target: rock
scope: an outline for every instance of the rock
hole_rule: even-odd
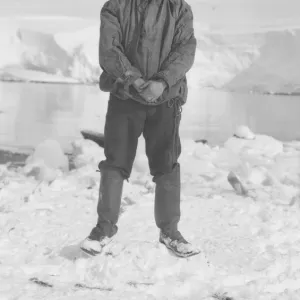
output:
[[[234,172],[229,172],[227,179],[230,184],[236,192],[237,194],[246,196],[248,193],[247,189],[245,187],[237,176]]]
[[[206,144],[209,142],[205,139],[198,139],[200,140],[195,140],[195,143],[199,143]]]
[[[103,148],[104,148],[104,134],[92,131],[93,130],[82,130],[81,133],[84,138],[90,140],[94,142],[99,146]]]

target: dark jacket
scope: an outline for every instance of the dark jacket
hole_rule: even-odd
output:
[[[194,36],[192,8],[183,0],[108,0],[101,10],[101,19],[99,53],[99,62],[103,71],[100,77],[100,89],[114,94],[124,100],[130,98],[142,102],[142,99],[131,85],[135,79],[141,77],[145,80],[154,79],[162,79],[167,83],[167,87],[160,99],[159,103],[167,101],[178,96],[181,98],[182,104],[186,102],[187,94],[187,87],[186,74],[190,69],[194,62],[196,47],[196,40]]]

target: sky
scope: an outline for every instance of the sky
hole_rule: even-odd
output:
[[[268,21],[269,19],[284,20],[282,19],[300,18],[300,0],[187,0],[192,6],[198,21],[209,22],[219,22],[223,20],[229,22],[243,23]],[[100,9],[105,0],[50,0],[0,0],[0,16],[3,17],[21,15],[61,15],[81,17],[85,18],[98,19]]]
[[[19,0],[0,0],[0,16],[29,15],[60,15],[75,16],[87,18],[92,18],[97,19],[99,15],[100,9],[103,1],[95,0],[84,0],[86,1],[78,0]]]
[[[299,27],[300,19],[300,0],[186,0],[192,7],[194,15],[194,25],[197,32],[208,30],[212,32],[252,32],[256,29],[276,27],[284,28],[293,27]],[[25,20],[18,18],[17,23],[19,27],[28,29],[41,31],[47,33],[56,33],[62,31],[70,31],[79,30],[83,28],[96,25],[99,20],[100,11],[102,6],[106,0],[5,0],[0,0],[0,25],[7,22],[7,18],[9,19],[22,16],[30,16]],[[51,19],[39,18],[39,24],[36,19],[32,19],[33,16],[66,16],[70,17],[66,23],[66,19]],[[80,22],[72,17],[82,18]]]

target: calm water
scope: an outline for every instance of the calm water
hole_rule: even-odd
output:
[[[7,83],[1,82],[0,87],[0,145],[5,146],[23,148],[30,148],[47,138],[53,138],[58,140],[67,152],[70,148],[70,142],[80,136],[79,129],[91,129],[103,132],[104,122],[107,106],[108,94],[101,93],[96,86],[61,85],[51,84]],[[255,132],[271,135],[280,140],[300,139],[300,97],[268,96],[247,95],[208,90],[190,89],[188,102],[184,107],[181,128],[182,137],[197,139],[207,139],[211,143],[222,143],[232,134],[235,127],[240,124],[248,125]]]

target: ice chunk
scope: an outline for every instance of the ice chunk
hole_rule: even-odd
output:
[[[235,168],[241,165],[242,162],[241,161],[240,157],[234,152],[228,149],[222,148],[216,154],[213,160],[213,163],[219,168],[227,170],[233,168]]]
[[[76,168],[80,168],[89,165],[94,165],[96,169],[97,168],[100,161],[104,159],[104,153],[103,148],[99,147],[95,142],[88,140],[83,139],[75,140],[72,144],[73,149],[72,153],[74,157],[73,162]]]
[[[63,171],[68,171],[69,167],[69,164],[67,156],[64,153],[59,143],[55,140],[48,139],[48,140],[43,141],[42,143],[37,146],[34,152],[26,161],[26,165],[33,165],[44,164],[46,168],[47,167],[54,170],[59,169]]]
[[[248,140],[252,140],[255,139],[255,135],[254,134],[247,126],[241,125],[242,126],[238,126],[235,131],[234,134],[236,137]]]
[[[249,140],[241,139],[234,137],[229,138],[225,143],[224,146],[227,149],[229,149],[234,152],[240,154],[244,152],[252,154],[261,155],[269,157],[273,157],[283,152],[283,143],[269,136],[263,135],[257,135],[254,140]]]
[[[266,173],[264,169],[259,167],[255,167],[257,168],[251,168],[251,169],[248,176],[248,181],[256,185],[259,185],[263,183],[267,178],[267,177]]]
[[[36,160],[34,163],[28,164],[23,168],[24,173],[28,176],[33,176],[36,180],[45,182],[50,183],[54,181],[60,174],[58,169],[51,168],[46,165],[43,160]]]
[[[144,154],[140,154],[136,156],[133,166],[133,170],[138,171],[136,172],[144,174],[147,173],[149,171],[148,162],[147,156]]]

